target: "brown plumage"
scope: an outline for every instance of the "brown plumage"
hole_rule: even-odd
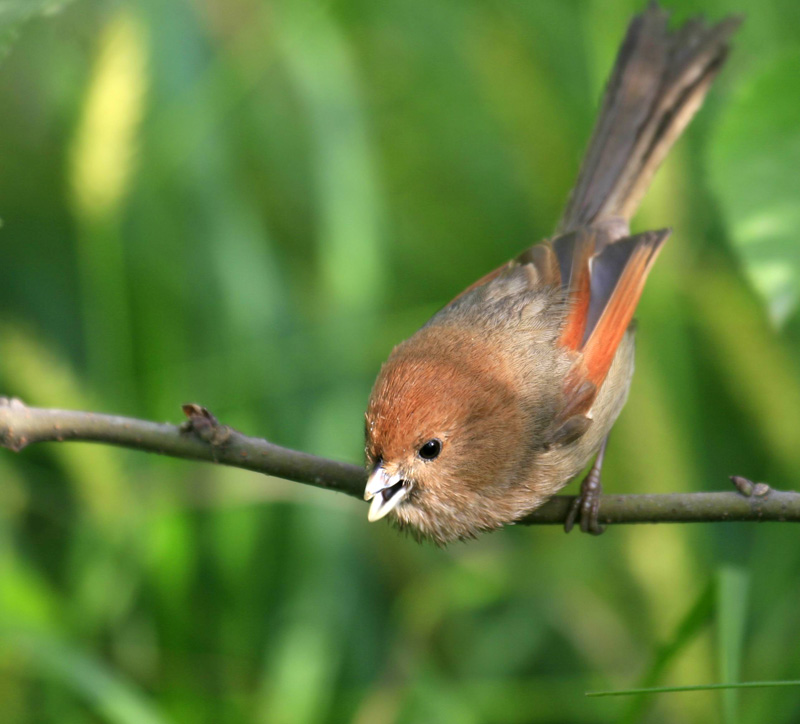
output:
[[[370,476],[364,498],[371,500],[370,521],[389,515],[399,526],[438,543],[467,538],[517,520],[539,506],[585,468],[604,443],[625,402],[633,370],[633,315],[649,272],[669,232],[664,230],[631,236],[628,223],[660,162],[700,105],[727,52],[727,41],[739,21],[730,18],[711,28],[696,19],[669,33],[666,14],[654,4],[632,21],[618,55],[580,174],[555,236],[531,248],[473,284],[392,352],[375,382],[367,410],[366,453]],[[574,510],[584,530],[599,532],[596,516],[601,454]]]

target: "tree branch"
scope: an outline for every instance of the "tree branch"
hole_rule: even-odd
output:
[[[181,458],[223,464],[279,477],[361,498],[366,480],[365,470],[360,466],[331,460],[277,446],[263,439],[250,437],[220,423],[205,409],[196,405],[183,406],[189,421],[179,426],[97,413],[29,407],[17,399],[0,397],[0,446],[18,452],[33,443],[52,441],[77,441],[96,442]],[[800,493],[774,490],[762,483],[754,484],[744,478],[733,477],[738,492],[691,493],[655,495],[608,495],[601,498],[599,517],[600,523],[763,521],[800,522]],[[563,524],[574,496],[557,496],[520,522],[526,524]]]

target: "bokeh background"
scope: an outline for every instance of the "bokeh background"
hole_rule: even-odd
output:
[[[138,2],[6,0],[0,5],[0,358],[0,391],[39,406],[84,408],[178,422],[183,401],[202,402],[230,425],[287,446],[350,461],[362,459],[363,411],[373,377],[390,349],[469,283],[552,230],[577,170],[607,72],[629,17],[644,4],[628,0],[142,0]],[[415,544],[383,524],[368,525],[361,501],[250,473],[85,444],[51,445],[0,455],[0,717],[3,722],[194,722],[482,724],[488,722],[798,722],[800,688],[590,699],[583,692],[638,686],[800,678],[800,530],[793,524],[619,526],[598,539],[549,528],[511,528],[444,550]],[[670,0],[674,16],[748,14],[732,57],[703,111],[664,167],[634,225],[676,229],[646,288],[639,315],[638,367],[629,402],[611,438],[604,479],[616,493],[728,489],[731,472],[796,489],[800,467],[800,325],[795,309],[800,251],[800,6],[793,0]]]

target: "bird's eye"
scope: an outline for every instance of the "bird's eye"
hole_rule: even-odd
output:
[[[437,439],[431,439],[424,443],[418,450],[418,455],[425,460],[433,460],[440,454],[442,447],[441,441]]]

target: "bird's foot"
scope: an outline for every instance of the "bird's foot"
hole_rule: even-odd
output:
[[[567,533],[571,531],[575,524],[579,519],[581,532],[599,535],[605,531],[605,526],[599,523],[599,510],[602,491],[601,473],[606,441],[604,441],[591,469],[582,482],[580,492],[575,498],[572,503],[564,524],[564,529]]]

